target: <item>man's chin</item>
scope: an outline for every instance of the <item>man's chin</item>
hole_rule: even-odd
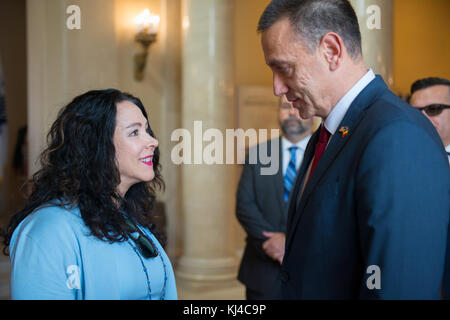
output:
[[[301,127],[297,126],[288,126],[283,128],[282,129],[283,133],[287,135],[300,135],[304,133],[306,131],[304,127],[302,125]]]

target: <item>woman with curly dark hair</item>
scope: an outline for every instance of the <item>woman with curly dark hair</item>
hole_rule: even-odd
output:
[[[163,188],[164,184],[160,174],[158,143],[149,125],[147,114],[140,100],[132,95],[114,89],[90,91],[77,97],[61,110],[47,137],[48,146],[41,155],[41,168],[30,180],[31,194],[25,207],[13,217],[6,231],[4,253],[10,255],[12,264],[11,281],[11,298],[16,299],[178,299],[172,265],[157,238],[159,234],[154,226],[152,211],[155,200],[155,190]]]

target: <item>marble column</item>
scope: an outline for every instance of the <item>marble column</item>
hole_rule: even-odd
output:
[[[380,74],[388,85],[392,88],[394,83],[393,72],[393,23],[394,1],[390,0],[350,0],[358,17],[362,38],[362,46],[364,59],[368,67],[373,69],[376,74]]]
[[[206,165],[200,149],[212,142],[202,142],[201,132],[213,127],[222,132],[225,140],[225,129],[234,127],[233,72],[233,0],[182,0],[182,23],[183,33],[182,48],[182,126],[190,131],[192,146],[192,163],[182,167],[183,252],[178,262],[176,270],[177,279],[190,286],[217,285],[236,278],[237,263],[235,253],[233,227],[235,195],[234,166],[222,164]],[[202,130],[194,129],[194,121],[201,121]]]

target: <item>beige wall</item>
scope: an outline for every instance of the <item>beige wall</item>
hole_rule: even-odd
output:
[[[3,65],[3,71],[5,86],[5,92],[6,106],[8,121],[8,161],[6,165],[5,176],[4,182],[0,184],[0,219],[4,218],[3,215],[9,214],[20,204],[21,198],[18,190],[21,182],[20,177],[12,171],[12,160],[17,137],[17,133],[19,128],[27,124],[27,105],[26,94],[27,90],[26,75],[26,31],[25,0],[18,0],[16,1],[0,1],[0,55]]]
[[[395,0],[394,33],[394,71],[395,83],[394,90],[400,94],[408,94],[412,83],[419,78],[434,76],[444,77],[450,80],[450,61],[449,57],[450,49],[450,38],[449,34],[450,26],[450,21],[449,17],[450,9],[450,0]]]
[[[270,69],[266,66],[260,42],[260,36],[257,32],[257,26],[259,18],[265,8],[270,2],[270,0],[235,0],[234,28],[235,42],[234,51],[234,59],[235,63],[234,67],[235,81],[236,86],[272,86],[272,75]]]

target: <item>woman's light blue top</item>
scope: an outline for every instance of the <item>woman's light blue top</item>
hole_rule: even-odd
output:
[[[66,209],[52,205],[39,209],[25,218],[16,229],[13,234],[10,245],[10,254],[12,266],[11,277],[11,299],[73,299],[77,300],[92,299],[100,300],[129,299],[135,300],[148,298],[149,293],[146,275],[142,263],[144,263],[150,281],[151,299],[157,300],[162,298],[170,300],[177,299],[177,294],[174,273],[170,262],[165,252],[153,234],[147,229],[141,228],[156,246],[159,252],[158,257],[147,259],[139,257],[129,242],[109,243],[98,239],[90,235],[90,231],[82,219],[78,208]]]

